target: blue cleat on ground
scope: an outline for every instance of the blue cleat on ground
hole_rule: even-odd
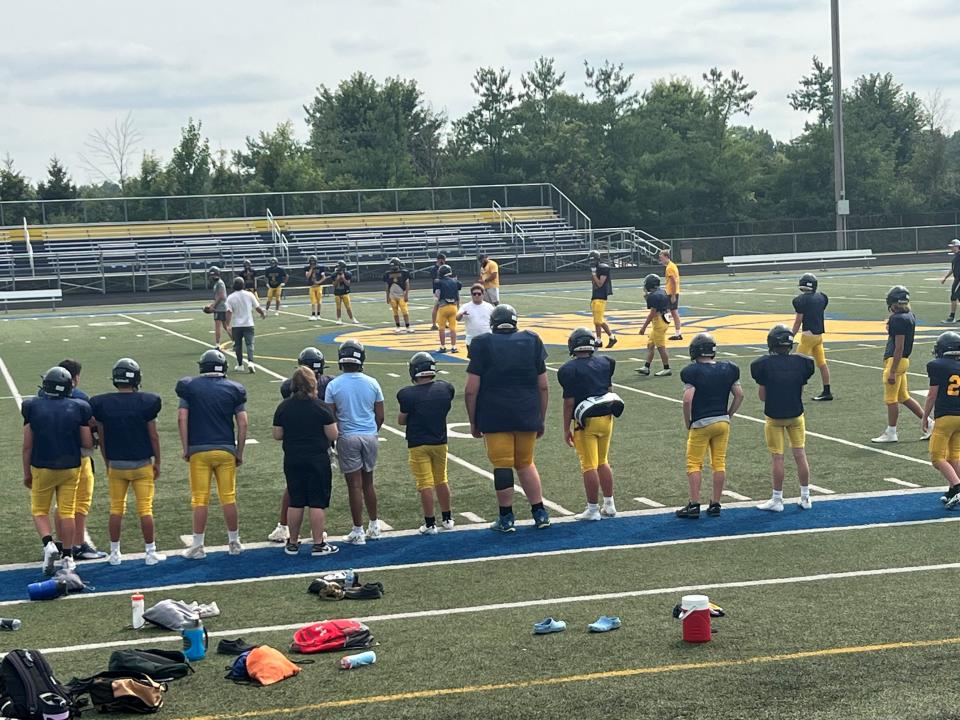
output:
[[[600,616],[598,620],[588,625],[588,631],[597,633],[610,631],[621,627],[621,621],[619,617]]]
[[[561,620],[556,620],[549,617],[533,625],[533,634],[549,634],[564,631],[566,628],[566,623]]]
[[[537,529],[543,529],[550,526],[550,518],[546,509],[542,508],[533,511],[532,515]]]
[[[499,516],[497,520],[490,525],[491,530],[502,532],[504,533],[515,532],[514,522],[515,520],[514,516],[511,512],[509,515]]]

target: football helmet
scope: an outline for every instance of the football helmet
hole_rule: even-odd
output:
[[[318,376],[323,373],[325,366],[325,359],[323,354],[317,347],[306,347],[300,353],[297,360],[298,365],[305,366],[311,368]]]
[[[244,269],[249,269],[253,266],[252,265],[251,261],[248,259],[244,259],[242,264],[243,264]]]
[[[43,375],[42,382],[42,390],[44,394],[54,397],[69,397],[73,388],[73,380],[69,371],[62,367],[56,366],[51,368]]]
[[[345,261],[341,260],[337,262],[337,269],[340,271],[346,270],[347,266]]]
[[[711,358],[716,356],[716,350],[717,344],[715,339],[710,333],[699,333],[691,341],[689,347],[689,355],[692,361],[702,357],[706,357]]]
[[[225,356],[219,349],[211,349],[204,352],[198,362],[200,374],[217,374],[226,375],[227,371],[227,361]]]
[[[271,257],[269,260],[269,264],[270,266],[274,266],[278,265],[278,259],[275,257]]]
[[[518,316],[516,311],[511,305],[505,304],[500,304],[495,307],[490,317],[490,328],[493,333],[512,333],[517,331],[517,326]]]
[[[818,279],[813,273],[806,273],[801,276],[798,283],[799,289],[803,292],[816,292],[818,285]]]
[[[400,269],[402,265],[401,260],[397,257],[393,257],[389,259],[388,263],[391,268],[392,269],[396,270]]]
[[[588,254],[587,258],[588,262],[591,266],[595,266],[599,264],[601,257],[600,253],[595,250],[591,250]]]
[[[658,275],[651,273],[644,278],[644,290],[646,294],[654,291],[660,287],[661,283],[660,277]]]
[[[215,265],[211,265],[208,269],[208,275],[215,276],[219,276],[221,272],[219,267]]]
[[[767,337],[767,343],[768,349],[772,352],[780,348],[785,348],[792,349],[794,342],[794,336],[790,328],[782,324],[778,324],[769,331]]]
[[[317,264],[318,260],[317,261],[317,256],[313,255],[312,255],[308,257],[308,264],[313,265]]]
[[[358,365],[361,370],[365,360],[365,348],[361,342],[354,340],[347,340],[340,345],[338,349],[338,364],[342,369],[344,365]]]
[[[932,353],[938,358],[945,357],[955,357],[960,356],[960,333],[953,331],[948,331],[941,334],[937,339]]]
[[[453,272],[451,267],[446,264],[442,264],[438,269],[438,277],[446,277],[451,276]]]
[[[140,366],[134,359],[124,357],[116,361],[111,371],[112,384],[116,387],[125,386],[136,388],[140,386],[142,377]]]
[[[567,342],[569,354],[572,356],[577,352],[584,352],[582,351],[594,352],[600,344],[595,336],[594,332],[585,327],[581,327],[574,330],[570,335]]]
[[[888,292],[886,297],[886,301],[888,308],[896,304],[908,304],[910,301],[910,295],[909,290],[904,286],[898,285],[891,288]]]
[[[408,365],[408,368],[411,379],[416,379],[422,377],[433,377],[437,374],[436,361],[428,352],[417,352],[411,358]]]

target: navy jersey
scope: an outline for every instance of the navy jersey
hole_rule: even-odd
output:
[[[802,293],[793,299],[793,307],[796,313],[802,314],[802,330],[817,335],[821,335],[825,332],[824,312],[828,304],[828,297],[819,291],[811,293]]]
[[[685,385],[694,387],[696,391],[693,398],[691,420],[693,425],[701,419],[727,417],[729,395],[732,388],[740,379],[740,369],[734,364],[727,361],[719,361],[711,363],[703,363],[694,361],[681,370],[681,380]]]
[[[333,284],[335,295],[346,295],[351,292],[350,287],[345,281],[352,281],[352,273],[348,270],[337,271],[334,275]]]
[[[646,304],[648,309],[655,309],[664,317],[670,310],[670,300],[664,289],[659,288],[646,295]]]
[[[597,299],[604,300],[613,294],[610,266],[605,263],[599,263],[596,269],[595,273],[598,279],[602,278],[603,282],[598,286],[594,284],[592,290],[591,299]]]
[[[504,432],[539,431],[542,426],[538,376],[546,372],[545,362],[547,354],[539,336],[529,330],[510,333],[487,333],[472,339],[467,373],[480,376],[480,388],[477,400],[475,421],[479,430],[486,433]]]
[[[244,288],[253,292],[256,288],[257,271],[252,268],[248,269],[244,269],[238,274],[244,281]]]
[[[269,288],[275,288],[286,282],[288,275],[286,269],[276,265],[274,266],[269,266],[264,272]]]
[[[951,269],[955,280],[960,280],[960,251],[952,256],[951,261]]]
[[[392,296],[398,297],[402,297],[403,293],[406,289],[407,283],[410,279],[409,273],[406,270],[401,269],[397,270],[391,270],[383,274],[383,281],[386,285]]]
[[[25,399],[21,408],[21,414],[25,424],[29,424],[33,433],[33,443],[30,463],[32,467],[52,469],[66,469],[80,466],[81,450],[80,429],[89,423],[91,412],[89,402],[76,398],[61,398],[42,395]]]
[[[902,358],[909,358],[912,352],[916,327],[916,317],[913,312],[908,311],[891,315],[887,322],[888,339],[885,347],[884,360],[893,357],[895,348],[895,336],[904,335],[903,353]]]
[[[325,396],[326,387],[333,378],[331,376],[323,375],[317,376],[318,392],[318,398],[322,401]],[[287,399],[293,394],[292,387],[292,380],[288,378],[289,379],[284,380],[280,387],[280,392],[282,399]]]
[[[575,406],[590,397],[602,396],[609,391],[615,369],[615,360],[607,356],[594,353],[590,357],[574,358],[567,361],[560,369],[558,373],[558,379],[563,389],[563,398],[573,398]]]
[[[70,397],[88,402],[90,399],[88,395],[83,391],[77,388],[72,389]]]
[[[180,401],[179,407],[189,409],[188,430],[188,449],[190,453],[216,449],[234,451],[236,447],[234,431],[234,414],[245,410],[246,390],[243,385],[223,377],[209,376],[186,377],[178,381],[175,389]]]
[[[460,302],[459,292],[462,288],[462,284],[456,279],[448,275],[447,277],[439,278],[438,283],[438,300],[440,305],[451,305],[459,306]]]
[[[937,394],[934,411],[934,418],[950,415],[960,415],[960,360],[952,357],[935,358],[927,364],[927,371],[930,387],[937,386]]]
[[[802,389],[814,372],[815,366],[813,359],[805,355],[793,354],[771,354],[754,360],[750,365],[751,376],[758,384],[765,387],[766,396],[764,410],[766,416],[775,419],[784,419],[797,417],[803,414]]]
[[[309,285],[318,285],[323,284],[327,277],[326,268],[319,265],[311,266],[309,265],[304,268],[304,273],[306,280]]]
[[[407,443],[410,448],[427,445],[441,445],[447,443],[447,418],[455,393],[453,385],[440,379],[432,382],[407,386],[398,391],[397,398],[401,412],[407,414],[406,435]]]
[[[162,402],[160,397],[153,393],[136,391],[131,393],[114,392],[95,396],[90,401],[93,416],[103,427],[101,443],[107,461],[143,461],[153,457],[153,449],[148,432],[148,423],[155,420],[161,409]]]
[[[435,265],[429,268],[429,274],[431,278],[432,282],[432,288],[435,292],[438,288],[438,280],[439,265]]]

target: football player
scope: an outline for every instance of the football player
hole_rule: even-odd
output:
[[[948,278],[953,277],[953,282],[951,286],[950,299],[950,312],[945,321],[947,323],[955,322],[956,309],[958,301],[960,301],[960,239],[955,238],[949,243],[948,247],[951,258],[951,267],[941,281],[941,285],[945,283]]]
[[[514,490],[514,469],[529,502],[537,529],[550,527],[550,517],[542,502],[541,480],[534,459],[536,442],[543,434],[549,395],[545,362],[547,355],[540,337],[531,331],[517,331],[517,313],[511,305],[502,304],[493,309],[490,322],[491,332],[472,339],[465,391],[465,401],[472,435],[476,438],[484,438],[487,455],[493,466],[494,484],[499,506],[499,518],[490,528],[502,532],[513,532],[515,520],[512,505]]]
[[[457,317],[460,301],[459,291],[462,289],[462,285],[454,275],[452,269],[449,265],[442,265],[438,270],[438,275],[436,296],[437,300],[437,322],[439,329],[440,353],[447,353],[446,340],[447,329],[451,340],[450,353],[458,353],[457,342]]]
[[[494,306],[498,305],[500,301],[499,291],[500,287],[500,281],[499,264],[494,260],[490,259],[486,251],[481,250],[478,255],[478,259],[480,270],[478,281],[484,286],[484,300]]]
[[[244,280],[245,289],[253,293],[259,303],[259,298],[257,290],[257,272],[253,267],[251,261],[248,259],[244,259],[242,268],[238,275]]]
[[[948,482],[948,489],[941,499],[949,510],[960,504],[960,333],[949,331],[939,335],[934,348],[935,359],[926,364],[930,384],[921,421],[921,429],[924,434],[930,432],[932,411],[936,419],[929,442],[929,451],[932,464]]]
[[[767,341],[769,354],[753,361],[750,367],[752,377],[759,385],[759,399],[764,403],[765,425],[764,433],[767,446],[772,456],[773,491],[771,499],[759,505],[758,509],[779,512],[783,511],[784,453],[784,432],[788,436],[795,461],[800,485],[799,508],[810,509],[809,478],[810,472],[805,450],[805,421],[801,391],[814,372],[814,360],[805,354],[792,354],[795,334],[784,325],[776,325],[768,332]]]
[[[325,374],[325,359],[323,354],[317,347],[306,347],[300,353],[297,361],[298,367],[302,366],[309,367],[315,374],[318,389],[317,396],[322,401],[325,395],[326,387],[333,378]],[[284,543],[288,541],[290,537],[289,529],[287,525],[287,511],[289,507],[289,493],[285,487],[282,500],[279,520],[277,526],[268,536],[268,540],[273,542]],[[280,385],[280,393],[283,400],[292,396],[292,379],[288,378]]]
[[[435,297],[438,289],[439,269],[441,266],[446,264],[446,257],[444,253],[438,253],[434,265],[430,267],[429,272],[432,283],[431,290]],[[431,330],[438,330],[437,320],[438,304],[435,300],[432,312],[432,323]]]
[[[899,285],[892,288],[887,294],[886,301],[890,315],[887,322],[888,337],[884,352],[884,365],[882,376],[884,401],[886,405],[888,425],[882,434],[872,439],[873,443],[889,443],[898,441],[897,424],[899,417],[899,404],[902,404],[919,418],[923,417],[923,411],[918,402],[910,396],[907,378],[910,357],[913,347],[917,320],[910,306],[910,293],[906,287]],[[931,433],[929,429],[922,431],[921,440],[929,439]]]
[[[353,315],[350,295],[351,291],[352,273],[348,270],[345,262],[341,260],[337,263],[332,282],[335,301],[336,313],[336,320],[337,324],[342,324],[341,313],[342,309],[345,308],[348,316],[353,323],[358,324],[358,322]]]
[[[329,277],[325,268],[319,265],[316,256],[311,255],[308,259],[308,264],[304,269],[304,275],[309,288],[309,294],[311,310],[310,321],[319,321],[322,307],[324,285],[328,280]]]
[[[193,538],[191,546],[182,553],[189,560],[205,559],[205,533],[212,480],[216,479],[218,496],[228,532],[229,555],[239,555],[243,550],[239,535],[236,495],[236,468],[242,464],[248,429],[248,418],[245,406],[247,397],[244,386],[226,378],[228,360],[220,350],[208,350],[199,358],[199,376],[182,378],[174,388],[179,399],[178,423],[183,459],[188,462],[193,514]]]
[[[666,333],[669,323],[666,316],[670,308],[670,299],[660,286],[660,278],[654,274],[648,274],[644,280],[644,292],[649,313],[638,334],[644,335],[648,326],[652,324],[652,329],[647,348],[647,355],[644,366],[637,369],[638,373],[646,376],[650,375],[655,349],[659,354],[664,368],[655,373],[654,377],[672,376],[669,361],[669,356],[666,349]]]
[[[671,260],[671,251],[668,249],[662,249],[659,254],[659,260],[664,267],[666,286],[666,293],[670,302],[669,308],[673,321],[675,329],[675,334],[668,339],[672,340],[682,340],[681,327],[679,312],[680,276],[678,267],[675,262]]]
[[[39,396],[24,399],[20,412],[24,420],[22,449],[23,483],[31,491],[31,513],[43,546],[43,569],[45,574],[53,575],[56,562],[61,560],[61,568],[75,570],[73,555],[75,528],[75,505],[81,465],[81,449],[93,449],[93,441],[90,427],[91,409],[85,400],[71,397],[72,379],[68,370],[58,366],[45,372]],[[63,555],[52,538],[49,516],[55,493],[62,525]]]
[[[383,281],[386,286],[386,302],[391,308],[395,325],[395,332],[399,334],[404,332],[400,324],[400,314],[404,315],[405,332],[411,333],[408,304],[410,285],[410,275],[402,266],[401,259],[394,257],[389,260],[389,270],[383,275]]]
[[[227,295],[225,284],[221,277],[221,273],[220,268],[214,265],[208,269],[208,275],[213,284],[213,300],[208,308],[208,312],[212,312],[214,319],[215,344],[219,348],[221,341],[221,333],[226,333],[229,338],[230,330],[226,315],[226,307],[225,303]]]
[[[725,466],[731,421],[743,400],[739,368],[730,361],[716,361],[716,341],[708,333],[700,333],[694,337],[689,346],[689,354],[692,362],[681,371],[681,379],[684,384],[683,403],[684,422],[688,430],[686,464],[690,496],[689,504],[675,512],[678,518],[697,519],[700,515],[700,495],[704,458],[709,447],[713,475],[713,482],[711,500],[706,511],[708,515],[717,516],[721,511],[720,501],[726,477]]]
[[[447,418],[456,391],[450,383],[436,379],[436,360],[427,352],[417,352],[410,360],[408,369],[413,384],[403,388],[396,394],[399,406],[398,424],[405,427],[409,466],[419,492],[424,516],[424,523],[419,529],[420,534],[433,535],[438,533],[434,505],[434,493],[440,506],[442,518],[441,527],[446,530],[454,528],[451,509],[451,497],[447,474]]]
[[[830,384],[830,376],[823,345],[823,335],[825,330],[824,313],[829,301],[827,296],[818,290],[818,279],[811,273],[805,273],[799,280],[800,294],[793,299],[792,303],[796,314],[791,334],[795,337],[802,328],[797,353],[812,357],[820,371],[823,387],[822,392],[811,399],[817,401],[833,401]]]
[[[111,376],[116,392],[97,395],[89,401],[99,433],[101,452],[107,467],[110,503],[109,531],[110,537],[109,565],[119,565],[122,561],[120,547],[121,531],[128,490],[132,485],[136,501],[136,508],[145,545],[145,564],[151,566],[165,560],[167,556],[157,552],[153,511],[155,485],[160,475],[161,462],[160,443],[155,421],[161,409],[161,399],[157,394],[140,391],[142,376],[139,364],[131,358],[121,358],[113,366]]]
[[[277,257],[270,257],[268,266],[263,273],[266,279],[268,287],[267,296],[266,311],[269,312],[271,301],[276,300],[275,314],[278,315],[280,311],[282,294],[283,289],[289,277],[287,270],[280,266]]]
[[[610,265],[602,261],[600,253],[596,251],[591,251],[588,255],[588,261],[591,271],[591,312],[597,338],[602,341],[602,333],[606,332],[608,336],[607,348],[611,348],[619,341],[605,319],[605,311],[607,300],[613,293]]]
[[[595,402],[611,393],[612,380],[615,369],[615,360],[595,352],[601,343],[589,328],[578,328],[568,337],[568,350],[572,358],[559,369],[558,378],[563,390],[562,425],[566,444],[575,448],[580,463],[587,503],[585,511],[575,517],[580,520],[599,520],[603,517],[614,517],[616,513],[613,490],[613,475],[608,456],[612,437],[614,414],[611,403]],[[594,404],[582,421],[577,421],[576,412],[584,402]],[[599,505],[602,490],[603,506]]]

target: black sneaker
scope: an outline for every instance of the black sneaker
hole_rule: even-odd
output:
[[[667,339],[674,341],[682,340],[683,338],[682,334],[676,334],[671,336]]]
[[[459,353],[459,349],[456,347],[452,347],[450,350],[450,352],[455,354],[458,353]]]
[[[217,653],[227,655],[238,656],[259,646],[247,642],[241,637],[234,640],[224,639],[219,641],[217,648]]]
[[[710,516],[719,516],[721,512],[721,504],[718,502],[711,502],[706,510],[706,514]]]
[[[440,353],[447,353],[447,348],[444,347],[440,347],[437,352]]]
[[[285,554],[290,555],[297,555],[299,552],[301,546],[300,542],[294,542],[288,541],[285,546],[284,550]]]
[[[607,349],[613,348],[617,343],[619,339],[615,336],[611,335],[608,339],[608,342],[606,346]]]
[[[311,556],[316,557],[333,554],[339,551],[339,547],[326,542],[314,543],[311,550]]]
[[[834,398],[831,392],[821,392],[820,394],[812,398],[813,401],[832,401]]]
[[[948,487],[944,494],[939,498],[942,503],[947,503],[955,496],[960,492],[960,485],[954,485]]]
[[[698,519],[700,515],[700,504],[691,502],[685,506],[676,511],[676,515],[678,518],[691,519]]]

